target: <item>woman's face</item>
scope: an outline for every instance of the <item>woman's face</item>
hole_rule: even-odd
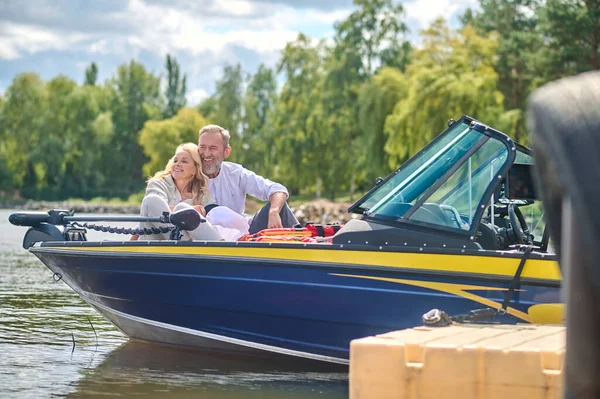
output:
[[[193,159],[187,151],[181,151],[176,153],[173,159],[173,168],[171,174],[174,180],[179,180],[183,181],[192,179],[196,173],[196,166]]]

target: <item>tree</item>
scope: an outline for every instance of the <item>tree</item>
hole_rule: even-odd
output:
[[[117,196],[126,196],[143,187],[142,166],[147,160],[138,143],[139,133],[147,120],[160,119],[162,106],[160,96],[160,79],[146,70],[144,66],[132,60],[129,64],[121,65],[112,79],[108,83],[112,92],[112,101],[110,109],[114,126],[114,135],[111,144],[113,150],[102,155],[102,164],[106,165],[107,170],[105,174],[107,178],[105,188],[110,195]]]
[[[175,115],[179,109],[185,106],[186,102],[186,75],[181,76],[179,65],[175,58],[167,55],[166,65],[167,73],[167,85],[165,94],[166,100],[166,106],[163,114],[165,118],[169,118]]]
[[[98,68],[96,63],[92,62],[88,68],[86,68],[85,73],[85,84],[88,85],[94,86],[96,84],[98,75]]]
[[[200,113],[208,120],[214,120],[217,108],[217,100],[214,95],[205,99],[199,104],[197,108]]]
[[[4,115],[3,108],[5,101],[1,94],[0,96],[0,164],[0,199],[9,194],[14,190],[14,185],[13,174],[9,167],[8,163],[7,154],[5,154],[4,143],[5,138],[6,140],[5,124],[3,120]]]
[[[277,87],[274,72],[270,69],[261,64],[256,72],[248,84],[244,100],[243,132],[244,131],[242,148],[251,150],[244,152],[244,165],[262,175],[272,176],[273,166],[275,161],[272,149],[274,144],[274,139],[271,133],[271,127],[268,123],[269,116],[273,109],[276,96],[276,91]]]
[[[140,134],[139,142],[149,160],[143,167],[143,172],[145,176],[151,176],[158,171],[163,169],[169,160],[173,155],[178,145],[187,142],[198,143],[198,129],[207,123],[203,116],[195,109],[185,107],[180,109],[174,117],[169,119],[158,121],[150,121],[146,122]]]
[[[535,81],[540,75],[540,71],[537,66],[542,62],[540,49],[544,47],[543,38],[539,31],[539,24],[538,11],[540,7],[540,0],[479,0],[480,11],[468,10],[462,18],[465,25],[470,24],[484,34],[496,33],[498,37],[497,61],[495,65],[495,69],[499,76],[498,87],[504,96],[504,108],[519,110],[522,116],[526,108],[526,100],[530,92],[536,85]],[[516,141],[522,141],[525,128],[524,117],[515,124],[514,130],[507,133],[513,136]]]
[[[242,137],[242,128],[244,81],[241,65],[237,64],[236,66],[226,66],[223,71],[223,76],[216,83],[216,91],[214,95],[215,103],[215,111],[213,117],[213,122],[223,127],[229,131],[231,135],[230,143],[233,149],[231,159],[238,162],[243,162]]]
[[[544,8],[540,10],[540,16],[543,34],[547,41],[546,46],[544,47],[549,59],[545,67],[548,71],[546,81],[587,71],[600,69],[600,2],[596,0],[547,0]]]
[[[322,158],[327,151],[323,133],[319,128],[322,119],[319,115],[320,104],[319,91],[323,81],[322,58],[321,54],[323,43],[315,47],[311,42],[310,38],[303,34],[299,34],[296,40],[287,44],[282,52],[282,57],[277,67],[277,72],[282,73],[285,78],[285,82],[271,114],[271,122],[274,152],[277,156],[277,166],[273,172],[276,179],[285,182],[287,188],[294,194],[299,192],[303,188],[316,183],[318,175],[324,171],[318,167],[322,165],[310,162]],[[308,128],[309,123],[317,128]]]
[[[390,168],[396,168],[430,141],[445,128],[447,120],[465,113],[482,121],[492,121],[496,129],[503,130],[512,126],[520,115],[516,111],[504,112],[503,96],[497,89],[498,76],[494,63],[498,42],[494,35],[482,36],[469,24],[459,32],[450,31],[443,20],[437,19],[430,28],[422,32],[423,48],[413,52],[411,62],[407,67],[409,85],[407,96],[397,103],[392,114],[386,119],[385,132],[388,137],[385,148],[389,155]]]
[[[402,69],[406,62],[410,47],[404,37],[407,27],[401,19],[403,12],[402,3],[393,4],[391,0],[354,0],[354,4],[358,9],[351,14],[347,19],[336,25],[336,48],[350,48],[354,50],[362,62],[359,72],[362,76],[371,76],[374,72],[375,68],[379,66],[395,66]]]
[[[67,115],[71,125],[64,163],[65,172],[60,188],[60,193],[63,198],[73,197],[90,198],[103,194],[102,189],[105,183],[105,172],[110,169],[112,165],[105,165],[101,163],[103,154],[111,153],[112,149],[110,142],[114,129],[109,111],[110,91],[104,86],[98,86],[83,85],[74,88],[68,96],[66,104],[69,111]]]
[[[74,131],[80,121],[71,117],[72,109],[69,103],[70,96],[77,85],[75,81],[60,74],[46,84],[47,95],[50,100],[44,112],[42,112],[43,122],[40,127],[37,145],[29,154],[29,160],[33,164],[36,175],[36,193],[30,192],[32,196],[49,199],[57,199],[60,195],[60,189],[65,173],[66,159],[75,138]]]
[[[387,62],[400,68],[404,67],[410,48],[404,37],[407,28],[401,20],[403,9],[401,4],[394,5],[391,0],[355,0],[354,4],[359,7],[347,19],[335,25],[336,33],[334,38],[335,44],[325,62],[326,76],[321,93],[321,101],[322,113],[328,120],[320,125],[329,131],[326,133],[328,149],[338,156],[332,163],[323,177],[325,189],[329,191],[331,199],[334,199],[336,191],[350,189],[351,199],[355,188],[355,183],[364,179],[366,173],[358,166],[366,164],[366,155],[363,150],[363,141],[359,139],[363,134],[360,128],[358,118],[358,98],[361,86],[379,68]]]
[[[35,187],[36,177],[33,165],[29,159],[30,153],[37,146],[44,113],[47,106],[47,96],[45,84],[36,73],[23,73],[16,76],[6,91],[6,101],[2,108],[2,124],[0,132],[0,155],[4,158],[6,166],[11,172],[13,177],[10,184],[20,188],[27,186]]]
[[[384,67],[362,86],[359,96],[359,123],[363,134],[361,138],[363,151],[366,155],[361,166],[366,172],[366,182],[371,184],[377,176],[385,176],[390,172],[389,165],[389,154],[385,152],[386,137],[384,130],[386,119],[393,111],[396,104],[407,95],[409,84],[408,78],[397,68]]]

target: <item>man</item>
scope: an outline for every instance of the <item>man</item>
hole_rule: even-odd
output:
[[[245,212],[246,193],[263,201],[269,201],[252,219],[249,226],[249,233],[253,234],[265,228],[291,227],[299,223],[285,202],[289,196],[287,189],[282,185],[260,176],[238,164],[224,161],[230,154],[232,150],[229,144],[230,134],[226,129],[216,125],[208,125],[199,130],[199,146],[198,150],[201,158],[203,171],[209,178],[208,186],[212,196],[218,205],[226,206],[241,215]]]

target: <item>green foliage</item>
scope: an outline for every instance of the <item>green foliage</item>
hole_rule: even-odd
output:
[[[360,65],[358,71],[361,76],[372,76],[376,65],[393,66],[402,69],[407,59],[407,51],[411,50],[403,36],[407,30],[406,25],[400,19],[403,13],[403,8],[401,3],[394,4],[391,0],[353,0],[357,9],[345,20],[336,25],[336,49],[348,56],[354,57],[356,63]]]
[[[315,47],[307,36],[300,34],[296,40],[287,44],[282,53],[282,57],[278,67],[278,72],[283,73],[286,81],[277,100],[270,119],[273,132],[273,143],[274,153],[277,157],[276,164],[272,177],[279,180],[285,179],[286,186],[292,193],[296,193],[307,185],[315,183],[316,179],[311,181],[313,168],[318,168],[321,164],[314,164],[315,158],[322,156],[325,151],[326,140],[324,136],[322,108],[319,102],[320,85],[323,79],[322,62],[322,44]]]
[[[273,133],[268,118],[274,107],[277,86],[274,72],[270,69],[261,64],[256,73],[250,80],[246,92],[243,105],[244,109],[242,145],[243,155],[243,162],[246,167],[262,175],[272,176],[273,172],[272,167],[275,163],[275,155],[273,151],[274,141]]]
[[[97,116],[91,124],[91,129],[93,140],[97,144],[102,146],[106,146],[112,141],[114,133],[114,126],[112,120],[112,116],[110,112],[104,112],[97,115]]]
[[[243,161],[242,142],[242,126],[244,83],[244,79],[241,64],[234,66],[226,66],[223,71],[223,75],[221,79],[216,82],[216,91],[213,97],[215,101],[214,112],[211,117],[210,122],[220,125],[229,131],[231,135],[230,145],[233,149],[230,159],[235,162]]]
[[[198,111],[205,117],[209,120],[214,120],[217,108],[217,100],[214,96],[210,96],[202,101],[198,106]]]
[[[547,0],[544,8],[540,10],[542,30],[544,34],[548,39],[545,49],[548,60],[545,66],[550,73],[548,79],[557,78],[591,70],[600,70],[600,2],[596,0]]]
[[[407,95],[410,82],[406,76],[397,68],[384,67],[375,75],[363,84],[359,97],[359,121],[363,134],[361,138],[363,145],[362,150],[370,156],[362,158],[367,161],[362,166],[367,173],[366,178],[368,182],[373,181],[377,177],[389,173],[389,154],[383,150],[387,139],[384,130],[386,119],[392,112],[396,104]]]
[[[46,108],[48,99],[45,84],[37,74],[31,73],[23,73],[16,76],[6,92],[6,101],[2,110],[2,129],[0,133],[0,155],[3,156],[9,169],[13,172],[13,180],[18,187],[22,186],[27,182],[35,185],[36,181],[30,156],[30,152],[37,146],[43,121],[43,115],[42,111]]]
[[[526,98],[535,86],[535,82],[540,75],[540,71],[535,66],[543,62],[544,55],[539,49],[545,47],[544,38],[539,31],[539,22],[538,11],[540,7],[540,0],[480,0],[480,11],[476,12],[469,10],[463,18],[465,23],[469,23],[484,34],[494,33],[498,37],[497,60],[495,69],[499,76],[497,86],[504,96],[504,105],[506,109],[520,110],[519,118],[510,131],[505,131],[517,141],[524,141],[525,119],[521,116],[526,107]]]
[[[478,7],[465,12],[461,31],[450,30],[441,19],[421,33],[417,47],[407,41],[402,4],[392,0],[355,0],[352,14],[335,24],[333,40],[317,42],[302,33],[284,47],[274,71],[263,65],[251,76],[238,65],[226,66],[213,94],[194,109],[185,108],[186,80],[183,67],[169,54],[166,59],[166,82],[135,61],[119,66],[110,80],[98,84],[98,66],[92,62],[86,70],[82,86],[61,75],[45,82],[32,72],[16,75],[0,100],[0,197],[46,199],[118,197],[139,203],[147,176],[163,168],[178,144],[188,141],[197,142],[197,132],[204,124],[215,123],[227,128],[232,136],[232,160],[286,185],[293,195],[306,196],[323,193],[333,199],[342,193],[352,199],[358,192],[368,190],[377,176],[386,176],[443,130],[448,119],[468,114],[526,144],[525,113],[526,98],[534,88],[550,80],[600,67],[600,3],[595,0],[478,0]],[[276,81],[283,81],[279,91]]]
[[[108,83],[112,93],[112,100],[110,108],[114,127],[114,134],[111,144],[112,150],[102,154],[102,164],[106,168],[105,175],[112,186],[110,190],[116,196],[124,196],[137,189],[143,185],[144,177],[142,173],[142,168],[147,159],[138,143],[139,133],[147,121],[160,117],[161,99],[159,90],[160,86],[160,79],[146,70],[144,66],[132,60],[130,63],[119,67],[116,74]]]
[[[406,160],[443,130],[448,119],[459,116],[464,113],[483,121],[489,121],[494,127],[504,114],[503,97],[496,87],[498,76],[494,69],[494,55],[497,48],[497,39],[493,36],[487,37],[478,35],[474,28],[468,25],[458,33],[450,31],[443,20],[436,20],[430,28],[422,32],[423,40],[423,48],[413,52],[411,63],[406,67],[410,83],[407,96],[396,104],[393,112],[386,121],[385,130],[388,137],[385,148],[390,156],[390,167],[395,168]]]
[[[85,73],[85,79],[84,84],[92,86],[96,84],[98,76],[98,68],[96,63],[92,62],[88,68],[86,68]]]
[[[166,100],[166,106],[163,113],[165,118],[169,118],[175,115],[179,109],[185,106],[186,102],[186,75],[181,76],[180,67],[174,56],[167,55],[166,65],[167,73],[167,85],[165,94]]]
[[[195,110],[191,108],[181,108],[177,114],[172,118],[160,121],[147,121],[140,133],[140,144],[144,152],[150,160],[143,167],[143,173],[148,178],[158,171],[164,169],[168,161],[174,154],[175,150],[179,144],[186,142],[192,142],[197,143],[198,139],[198,131],[200,127],[206,124],[206,120]]]

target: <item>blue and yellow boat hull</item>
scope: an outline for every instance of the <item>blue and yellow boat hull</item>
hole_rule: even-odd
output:
[[[434,307],[451,314],[462,314],[478,308],[500,308],[521,259],[521,252],[414,248],[379,248],[341,245],[203,242],[44,242],[29,249],[84,299],[133,339],[222,350],[280,353],[339,363],[348,363],[350,341],[357,338],[415,326],[422,323],[422,315]],[[506,314],[497,316],[496,321],[504,323],[562,323],[563,309],[559,296],[561,274],[555,256],[532,253],[526,263]]]

